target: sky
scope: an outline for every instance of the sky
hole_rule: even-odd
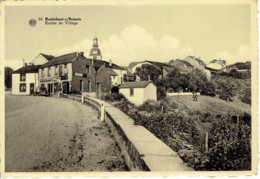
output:
[[[77,51],[79,52],[83,51],[87,58],[91,49],[95,32],[99,42],[99,46],[104,60],[112,59],[113,63],[120,65],[127,66],[130,62],[148,60],[167,62],[172,59],[182,59],[189,55],[200,57],[203,61],[208,62],[211,60],[220,58],[225,60],[230,64],[241,61],[243,62],[251,60],[250,55],[251,31],[250,24],[250,5],[213,5],[206,4],[204,5],[114,5],[98,6],[94,5],[82,6],[7,6],[5,9],[5,66],[11,66],[14,70],[22,67],[22,58],[26,62],[30,62],[40,53],[57,56]],[[81,18],[77,25],[45,25],[43,21],[38,21],[39,17],[57,18]],[[37,19],[37,24],[33,27],[29,25],[29,19]]]

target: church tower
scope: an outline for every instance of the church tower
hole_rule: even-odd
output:
[[[98,47],[98,40],[96,36],[93,40],[93,47],[90,52],[90,56],[95,60],[102,60],[102,57],[100,49]]]

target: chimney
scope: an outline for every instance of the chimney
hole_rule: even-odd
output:
[[[112,65],[112,60],[110,58],[109,63],[110,68]]]
[[[79,55],[84,56],[84,52],[79,52]]]
[[[28,66],[27,65],[27,63],[24,63],[24,67]]]

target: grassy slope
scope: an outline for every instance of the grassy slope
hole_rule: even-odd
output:
[[[238,99],[234,97],[233,102],[227,102],[216,97],[211,97],[202,95],[198,97],[198,101],[193,101],[193,100],[192,96],[175,96],[169,97],[169,98],[171,102],[175,102],[178,106],[178,110],[182,111],[183,110],[188,111],[186,112],[194,111],[198,111],[217,115],[218,114],[228,114],[226,113],[234,114],[238,114],[243,115],[244,112],[251,114],[251,106],[248,104],[242,102]],[[211,127],[211,122],[204,122],[196,121],[196,126],[199,130],[204,131],[209,131]],[[196,116],[189,116],[191,117],[195,117],[196,119]]]
[[[198,101],[193,101],[193,100],[192,96],[175,96],[169,97],[170,101],[177,103],[179,110],[191,110],[196,111],[194,110],[199,110],[203,112],[207,112],[219,114],[228,113],[242,113],[244,112],[251,113],[251,106],[242,102],[241,101],[237,99],[233,99],[233,102],[227,102],[216,97],[212,97],[206,96],[200,95],[202,96],[198,96]]]

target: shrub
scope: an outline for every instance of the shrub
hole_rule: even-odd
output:
[[[242,102],[249,104],[251,104],[251,88],[249,87],[245,89],[244,88],[243,94],[240,98]]]
[[[216,96],[216,92],[215,85],[213,83],[209,82],[206,83],[206,84],[202,86],[201,94],[203,95],[210,96]]]
[[[105,94],[104,99],[105,101],[109,101],[112,102],[117,101],[126,100],[126,99],[123,94],[119,93],[111,93],[106,95]]]
[[[226,116],[221,120],[215,121],[209,133],[209,152],[204,154],[206,155],[201,160],[201,165],[197,165],[197,169],[202,170],[251,170],[251,143],[250,145],[251,137],[251,128],[246,124],[242,121],[238,125],[233,123],[230,116]]]
[[[111,93],[117,93],[118,95],[119,91],[119,87],[117,86],[113,86],[111,89]]]

